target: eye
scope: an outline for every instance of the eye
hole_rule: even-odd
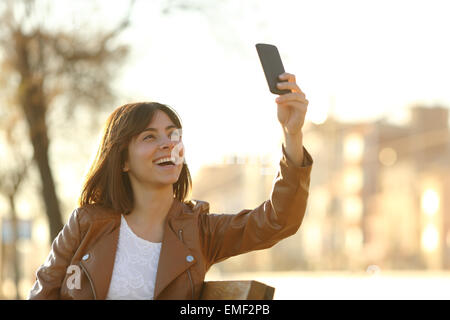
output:
[[[154,135],[148,135],[144,137],[144,141],[145,140],[149,137],[155,138],[154,137]]]

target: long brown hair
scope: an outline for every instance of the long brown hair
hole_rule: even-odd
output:
[[[165,112],[178,129],[182,129],[181,121],[176,111],[166,105],[155,102],[137,102],[123,105],[115,109],[108,118],[104,126],[100,145],[95,158],[86,176],[81,195],[78,200],[79,207],[90,204],[97,204],[125,214],[131,213],[134,205],[133,194],[128,174],[123,173],[122,169],[127,156],[129,143],[134,136],[141,133],[152,119],[157,109]],[[192,179],[186,163],[184,162],[178,181],[173,184],[173,194],[176,199],[185,202],[192,189]]]

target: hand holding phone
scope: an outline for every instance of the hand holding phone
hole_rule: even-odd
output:
[[[277,77],[281,74],[285,72],[280,55],[276,46],[269,44],[259,43],[255,45],[262,65],[263,69],[269,88],[270,92],[281,95],[288,93],[291,93],[291,90],[281,90],[276,87],[278,82],[283,82]]]

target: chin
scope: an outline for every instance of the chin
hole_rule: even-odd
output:
[[[181,174],[182,167],[180,167],[173,172],[164,174],[157,174],[154,178],[158,177],[157,179],[159,183],[164,184],[173,184],[177,182]]]
[[[174,184],[178,181],[179,177],[179,175],[175,176],[177,177],[170,178],[172,177],[168,177],[165,179],[161,179],[161,183],[168,184],[168,185],[170,184]]]

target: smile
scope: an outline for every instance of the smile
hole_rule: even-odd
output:
[[[176,165],[174,164],[170,164],[166,165],[157,165],[157,167],[163,170],[169,170],[176,167]]]

